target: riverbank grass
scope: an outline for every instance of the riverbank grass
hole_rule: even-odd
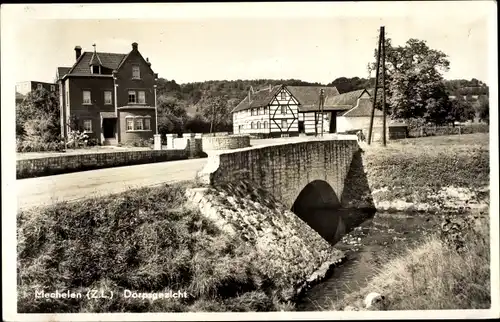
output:
[[[364,310],[363,299],[371,292],[377,292],[385,296],[385,300],[373,309],[398,310],[464,309],[485,309],[490,307],[490,271],[489,218],[487,210],[473,209],[470,203],[483,203],[488,209],[490,176],[489,155],[489,135],[484,133],[475,134],[431,137],[390,142],[386,148],[375,145],[365,147],[363,159],[375,204],[381,204],[385,201],[395,202],[400,201],[406,205],[430,204],[438,212],[428,213],[429,216],[439,216],[443,209],[454,212],[459,222],[468,222],[472,215],[474,226],[453,226],[449,232],[446,224],[431,232],[416,248],[408,249],[401,255],[377,268],[377,274],[368,282],[367,286],[348,294],[341,300],[331,304],[328,310],[342,310],[349,306],[359,310]],[[452,191],[452,197],[442,192]]]
[[[482,218],[468,234],[463,248],[458,249],[444,241],[436,235],[428,237],[423,241],[421,245],[413,249],[408,249],[404,255],[388,262],[377,269],[378,273],[368,284],[359,291],[349,294],[339,303],[333,303],[329,310],[342,310],[348,306],[354,307],[360,310],[364,309],[363,299],[371,292],[377,292],[385,296],[385,300],[372,309],[379,310],[425,310],[448,309],[490,309],[490,266],[489,227],[487,218]]]
[[[229,237],[198,212],[186,206],[185,185],[166,185],[161,187],[138,189],[115,195],[89,199],[72,203],[61,203],[45,208],[37,208],[19,213],[17,218],[18,234],[18,281],[18,313],[177,312],[202,311],[271,311],[291,308],[274,296],[273,281],[269,281],[259,265],[256,251],[237,238]],[[156,300],[124,297],[124,290],[143,293],[186,292],[188,298],[173,298]],[[35,291],[48,293],[69,291],[82,294],[84,298],[35,298]],[[109,296],[113,292],[114,298],[87,299],[86,294],[90,289]]]

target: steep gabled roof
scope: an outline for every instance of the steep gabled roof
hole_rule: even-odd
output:
[[[371,115],[373,103],[372,105],[372,99],[373,98],[370,97],[366,98],[360,98],[357,100],[357,104],[351,109],[342,114],[342,116],[349,117],[370,117]],[[377,109],[375,109],[374,115],[375,117],[379,117],[383,116],[383,112]]]
[[[344,93],[337,96],[332,99],[332,105],[350,106],[351,107],[355,106],[359,97],[367,90],[364,89],[360,89],[362,90],[357,90],[349,92]]]
[[[288,86],[286,87],[299,102],[300,106],[306,108],[319,108],[319,96],[322,88],[325,93],[325,107],[331,105],[330,103],[335,96],[339,95],[339,92],[336,87],[316,86]]]
[[[58,67],[57,70],[57,75],[58,79],[60,79],[65,75],[71,70],[71,67]]]
[[[94,52],[91,59],[90,64],[90,65],[99,66],[99,65],[102,66],[102,63],[99,56],[99,53],[95,52]]]
[[[324,89],[325,100],[324,101],[324,109],[327,110],[337,109],[332,103],[334,97],[340,95],[336,87],[314,86],[287,86],[287,88],[290,92],[299,102],[299,112],[312,111],[319,111],[319,105],[320,93],[321,89]]]
[[[281,85],[277,85],[271,88],[262,89],[250,94],[250,102],[248,95],[230,112],[232,113],[252,108],[267,106],[278,92],[281,88]]]
[[[89,66],[95,53],[91,52],[84,52],[79,58],[75,64],[71,69],[69,73],[71,75],[77,74],[78,75],[92,75]],[[109,53],[105,53],[99,52],[95,54],[97,54],[102,66],[112,70],[116,70],[122,61],[128,54]]]

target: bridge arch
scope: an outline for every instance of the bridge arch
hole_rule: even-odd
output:
[[[300,192],[292,206],[291,210],[312,228],[320,234],[324,239],[333,244],[340,240],[345,231],[345,226],[341,216],[336,210],[340,208],[341,203],[337,195],[331,185],[327,182],[323,180],[314,180],[306,185]]]

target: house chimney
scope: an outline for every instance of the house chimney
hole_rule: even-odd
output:
[[[81,55],[82,48],[79,46],[77,46],[74,48],[76,56],[76,60],[78,60]]]
[[[149,62],[149,58],[146,58],[147,65],[150,66],[151,66],[151,63]]]
[[[132,49],[135,51],[139,50],[138,49],[138,45],[135,41],[133,44],[132,42]]]

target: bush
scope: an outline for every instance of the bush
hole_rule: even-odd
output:
[[[28,140],[24,141],[20,139],[16,139],[16,148],[17,152],[22,152],[20,153],[29,152],[58,152],[65,151],[64,142],[43,142],[39,140]]]
[[[435,136],[454,135],[461,134],[484,133],[489,133],[489,124],[466,124],[468,125],[446,126],[431,126],[427,125],[416,127],[414,126],[409,128],[409,137]]]
[[[97,139],[93,138],[89,138],[86,143],[85,145],[89,147],[91,147],[99,145],[99,143]]]
[[[154,139],[152,138],[148,139],[144,139],[140,138],[140,139],[132,141],[131,146],[136,147],[151,147],[154,143]]]

